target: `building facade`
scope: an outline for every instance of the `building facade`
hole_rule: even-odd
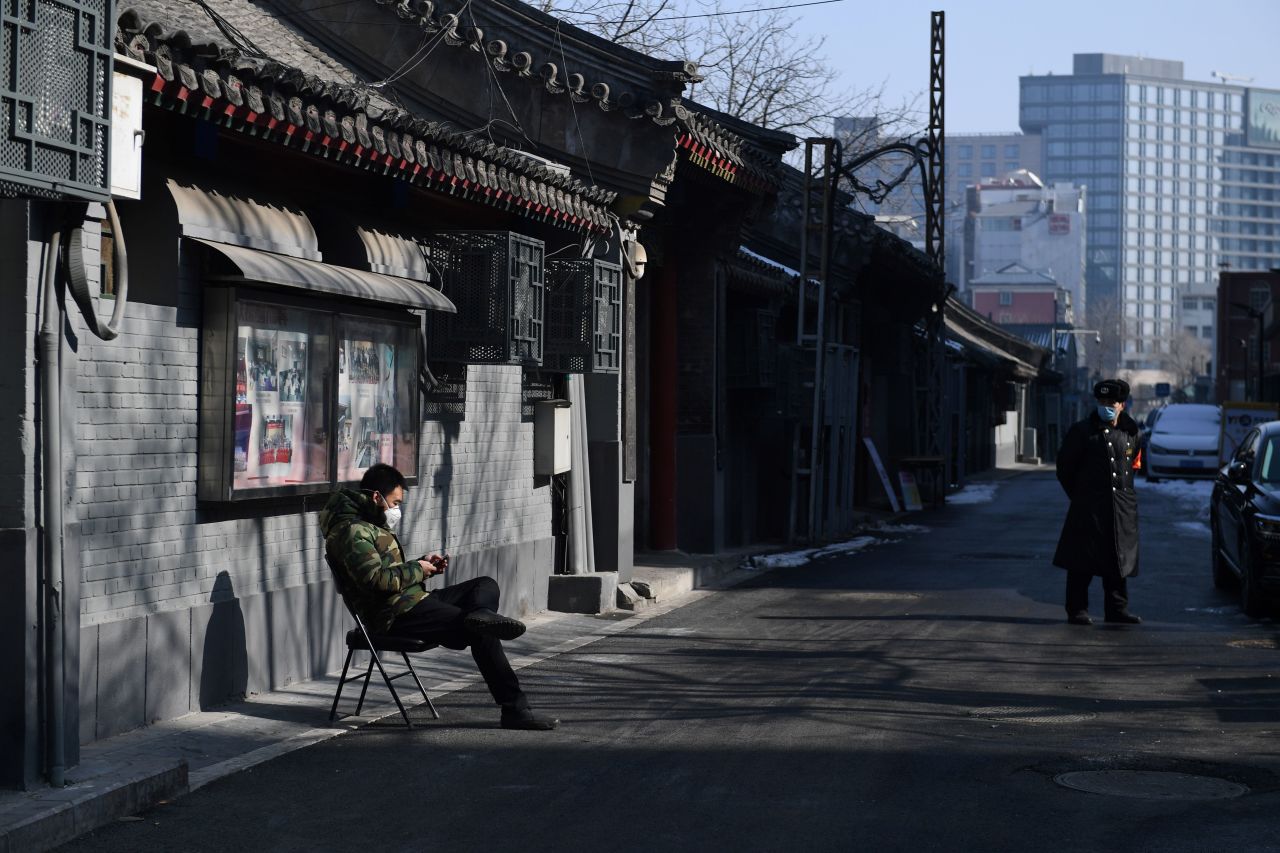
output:
[[[1280,349],[1277,339],[1280,329],[1275,321],[1275,305],[1280,302],[1280,271],[1256,271],[1251,272],[1225,272],[1221,273],[1217,302],[1219,309],[1217,321],[1221,333],[1213,355],[1215,401],[1221,403],[1231,401],[1280,401]]]
[[[1016,263],[1012,263],[971,281],[967,295],[974,311],[998,325],[1020,324],[1054,324],[1073,325],[1075,321],[1071,293],[1051,276]]]
[[[1076,54],[1071,74],[1021,77],[1020,124],[1025,132],[1042,134],[1044,142],[1044,176],[1047,182],[1066,181],[1087,186],[1090,198],[1087,237],[1086,284],[1092,305],[1087,322],[1102,329],[1108,363],[1153,379],[1172,372],[1170,361],[1182,344],[1176,339],[1193,328],[1201,343],[1212,344],[1215,295],[1218,269],[1265,269],[1280,262],[1280,151],[1265,105],[1277,103],[1277,93],[1222,83],[1185,80],[1182,62],[1108,54]],[[1249,107],[1257,107],[1258,119],[1249,121]]]
[[[959,283],[963,292],[1000,271],[1013,268],[1033,272],[1052,281],[1070,295],[1070,307],[1078,318],[1085,314],[1087,298],[1085,276],[1086,195],[1085,188],[1064,184],[1045,187],[1034,173],[1022,170],[972,186],[967,193],[968,206],[963,244],[966,261],[963,278]]]
[[[1042,170],[1042,153],[1041,138],[1038,134],[1017,132],[997,132],[993,133],[948,134],[946,138],[946,198],[961,202],[969,186],[984,183],[1012,172],[1023,170],[1039,175]]]

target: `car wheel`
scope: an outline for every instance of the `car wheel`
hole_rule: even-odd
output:
[[[1149,467],[1146,467],[1146,480],[1151,483],[1158,483],[1160,478],[1152,473]]]
[[[1257,577],[1257,569],[1252,554],[1252,546],[1247,535],[1243,538],[1241,550],[1241,571],[1240,584],[1241,606],[1244,613],[1252,619],[1266,615],[1267,603]]]
[[[1216,521],[1211,520],[1211,532],[1212,546],[1211,560],[1213,584],[1217,589],[1228,589],[1234,582],[1234,575],[1228,566],[1221,552],[1221,540]]]

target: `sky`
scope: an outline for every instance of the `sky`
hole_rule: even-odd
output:
[[[843,87],[856,90],[884,85],[886,100],[892,104],[920,94],[919,109],[927,111],[930,11],[940,8],[946,12],[946,129],[951,133],[1017,131],[1018,79],[1022,74],[1071,73],[1073,53],[1117,53],[1184,61],[1186,79],[1210,81],[1213,70],[1254,79],[1252,86],[1280,89],[1280,0],[1220,0],[1193,2],[1182,0],[1072,0],[1050,3],[1039,0],[966,0],[962,2],[908,0],[844,0],[834,4],[795,9],[797,34],[826,37],[827,58],[840,73]],[[748,9],[781,4],[779,0],[730,0],[730,5]]]

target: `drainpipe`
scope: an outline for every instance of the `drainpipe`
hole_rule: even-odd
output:
[[[41,411],[43,448],[42,481],[45,548],[44,573],[46,633],[47,736],[49,740],[49,781],[53,787],[62,787],[65,783],[64,700],[65,696],[64,635],[62,616],[63,579],[62,548],[63,537],[60,396],[61,364],[60,359],[63,318],[62,306],[57,291],[57,271],[61,247],[61,231],[54,231],[50,238],[45,262],[43,323],[40,335],[41,349]]]
[[[51,787],[64,787],[66,763],[65,736],[65,660],[63,542],[63,477],[61,435],[61,349],[64,319],[63,304],[57,290],[57,274],[62,245],[62,230],[55,230],[50,236],[44,271],[43,313],[40,341],[41,412],[43,455],[41,464],[45,553],[46,679],[47,709],[46,730],[49,741],[48,776]],[[113,232],[114,269],[116,273],[116,298],[110,323],[104,325],[96,315],[84,267],[82,234],[77,228],[69,242],[68,287],[91,330],[104,341],[117,338],[127,301],[127,256],[120,222],[113,201],[106,205]]]
[[[590,483],[585,387],[582,374],[573,374],[568,377],[567,386],[570,408],[571,430],[570,436],[571,450],[571,466],[568,476],[570,519],[568,574],[587,574],[595,570],[593,522]]]

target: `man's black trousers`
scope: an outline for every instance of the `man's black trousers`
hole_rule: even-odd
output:
[[[455,649],[470,648],[473,657],[495,701],[502,706],[527,707],[527,702],[499,640],[474,634],[464,628],[463,619],[467,613],[481,609],[498,611],[500,595],[499,583],[489,577],[481,577],[434,591],[411,609],[395,619],[389,631],[393,635],[409,637]]]
[[[1128,606],[1127,580],[1116,571],[1112,571],[1100,576],[1104,593],[1104,606],[1106,615],[1126,614]],[[1088,573],[1068,571],[1066,583],[1066,611],[1070,615],[1088,611],[1088,590],[1094,575]]]

